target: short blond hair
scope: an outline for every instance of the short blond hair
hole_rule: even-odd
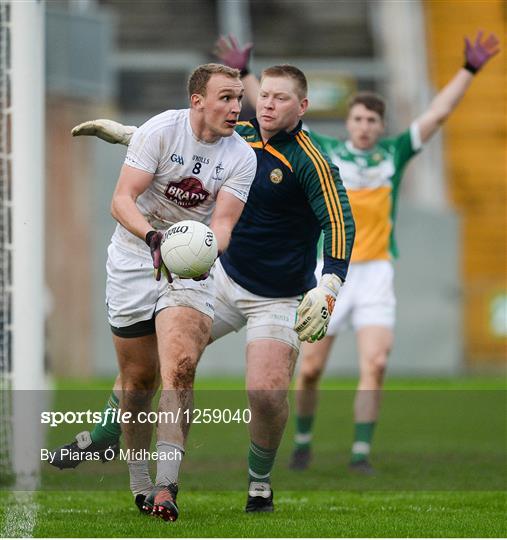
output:
[[[240,79],[240,70],[220,64],[214,63],[208,63],[197,67],[192,73],[189,78],[187,87],[189,99],[194,94],[206,95],[207,85],[212,75],[217,74],[221,74],[234,79]]]
[[[261,82],[264,77],[286,77],[292,79],[296,84],[296,90],[301,100],[302,99],[307,97],[308,87],[306,78],[303,72],[298,68],[292,65],[286,64],[282,64],[280,65],[274,65],[263,70],[261,77]]]

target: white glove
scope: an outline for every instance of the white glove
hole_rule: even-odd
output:
[[[119,143],[127,147],[133,134],[137,130],[137,126],[126,126],[114,121],[106,119],[98,119],[96,120],[88,121],[80,124],[74,127],[71,132],[72,136],[79,136],[84,135],[95,136],[109,143],[115,144]]]
[[[333,274],[325,274],[321,277],[319,285],[306,293],[298,307],[296,313],[296,322],[294,328],[299,336],[300,341],[314,342],[323,338],[326,334],[332,312],[334,308],[336,298],[342,283],[339,277]]]

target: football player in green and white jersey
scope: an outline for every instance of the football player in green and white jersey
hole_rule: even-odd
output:
[[[346,141],[311,133],[312,137],[338,167],[350,201],[356,225],[356,237],[346,283],[337,299],[326,336],[318,342],[305,344],[297,384],[296,401],[297,411],[295,445],[290,467],[296,470],[307,469],[311,458],[312,426],[316,411],[318,385],[336,336],[349,322],[357,336],[360,376],[355,402],[355,435],[352,447],[350,466],[353,470],[367,474],[373,472],[369,460],[370,447],[379,409],[379,401],[387,359],[393,343],[393,330],[395,319],[395,303],[392,259],[397,256],[394,231],[398,190],[406,165],[446,120],[464,96],[475,75],[499,50],[499,41],[493,34],[486,38],[479,31],[473,44],[465,39],[465,62],[448,84],[438,93],[425,111],[403,132],[395,137],[383,138],[385,104],[380,96],[367,92],[357,94],[350,102],[346,125],[349,137]],[[227,65],[240,69],[247,99],[255,93],[256,78],[247,71],[251,44],[241,49],[234,39],[221,38],[217,43],[217,55]]]

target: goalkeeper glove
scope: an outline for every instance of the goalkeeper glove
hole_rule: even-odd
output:
[[[482,40],[483,31],[478,31],[474,44],[472,45],[469,39],[465,37],[465,63],[464,68],[473,74],[477,73],[489,60],[493,56],[499,52],[499,40],[494,34],[490,34],[487,39]]]
[[[133,134],[137,130],[137,126],[126,126],[114,121],[106,119],[99,119],[95,120],[89,121],[80,124],[74,127],[71,132],[72,136],[80,136],[82,135],[95,136],[109,143],[116,144],[118,143],[127,146],[129,143]]]
[[[321,339],[325,336],[338,293],[342,283],[339,277],[333,274],[324,274],[321,278],[318,286],[307,292],[304,296],[296,311],[296,322],[294,328],[298,335],[300,341],[314,342]]]
[[[230,67],[235,68],[240,70],[240,76],[243,77],[249,73],[249,64],[251,52],[254,43],[248,43],[241,49],[235,37],[231,35],[227,36],[228,37],[221,36],[215,44],[214,53],[224,64]]]

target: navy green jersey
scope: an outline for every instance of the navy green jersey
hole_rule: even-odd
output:
[[[398,254],[394,233],[398,193],[403,173],[408,162],[422,147],[418,124],[414,122],[411,127],[396,137],[380,139],[374,147],[366,151],[355,149],[350,141],[345,142],[311,132],[311,136],[330,157],[335,165],[338,166],[349,197],[357,227],[357,232],[352,255],[352,262],[388,259]]]
[[[252,293],[267,297],[284,297],[302,294],[315,286],[316,247],[321,230],[324,231],[324,264],[323,273],[334,273],[344,281],[347,273],[355,232],[355,228],[348,199],[337,168],[312,142],[307,132],[301,128],[301,121],[292,132],[280,132],[264,143],[261,137],[258,122],[254,120],[239,123],[236,130],[254,150],[257,158],[257,172],[246,204],[232,235],[228,249],[220,258],[226,271],[233,280]]]

